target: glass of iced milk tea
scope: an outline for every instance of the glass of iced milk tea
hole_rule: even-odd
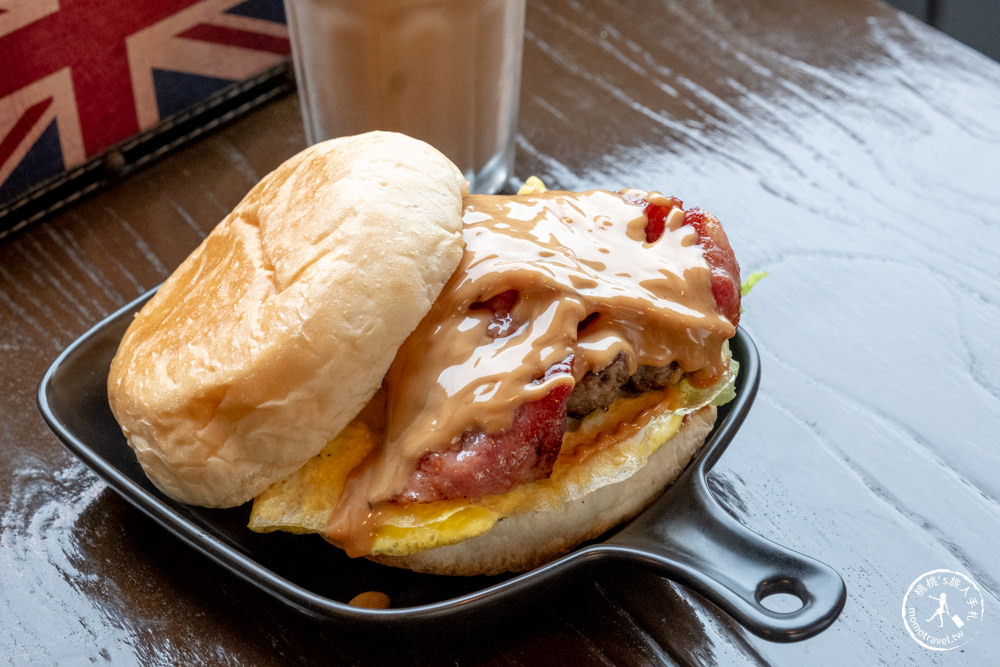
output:
[[[499,192],[512,172],[523,48],[525,0],[285,0],[307,141],[311,142],[373,130],[395,130],[423,140],[438,148],[462,169],[476,193]]]

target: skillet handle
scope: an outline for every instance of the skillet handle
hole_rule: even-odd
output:
[[[752,632],[770,641],[789,642],[808,638],[822,631],[834,621],[844,606],[846,595],[845,585],[838,573],[827,565],[769,541],[746,528],[720,506],[708,488],[703,467],[695,466],[667,491],[654,506],[604,543],[593,547],[603,555],[640,564],[690,588],[708,599]],[[764,598],[778,593],[791,594],[803,603],[798,610],[787,612],[772,611],[760,603]]]

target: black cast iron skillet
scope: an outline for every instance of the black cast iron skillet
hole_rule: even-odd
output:
[[[117,311],[78,339],[57,358],[40,383],[38,398],[41,414],[61,441],[122,496],[155,521],[217,563],[284,602],[308,614],[347,623],[406,626],[474,616],[515,603],[586,568],[609,563],[642,566],[693,589],[757,635],[775,641],[793,641],[812,636],[831,624],[845,604],[845,587],[839,575],[828,566],[770,542],[743,527],[718,504],[708,487],[707,474],[737,432],[753,401],[760,377],[759,359],[752,339],[742,329],[731,343],[734,356],[740,363],[736,400],[720,409],[717,425],[697,457],[668,491],[628,525],[547,565],[524,573],[497,577],[447,577],[417,574],[347,557],[318,537],[277,534],[259,535],[246,528],[250,505],[225,511],[192,507],[170,500],[152,486],[137,463],[108,408],[106,382],[110,362],[131,319],[152,292]],[[389,594],[392,609],[364,609],[347,604],[357,593],[374,590]],[[786,613],[769,610],[760,601],[776,593],[790,594],[801,600],[801,608]]]

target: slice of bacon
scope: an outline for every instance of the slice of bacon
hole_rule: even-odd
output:
[[[392,499],[397,502],[426,502],[460,497],[474,499],[511,490],[517,485],[548,477],[561,447],[567,414],[566,407],[572,384],[559,384],[539,400],[524,403],[515,412],[511,428],[498,433],[466,432],[456,446],[446,451],[426,453],[420,460],[405,491]],[[546,381],[558,375],[570,375],[572,371],[572,357],[552,366],[537,382]]]
[[[662,235],[666,229],[666,223],[669,215],[674,208],[683,208],[683,204],[681,200],[676,197],[668,197],[666,204],[657,204],[649,203],[644,198],[641,202],[647,202],[644,211],[647,217],[647,223],[645,229],[645,239],[647,243],[652,243],[658,240]]]
[[[720,222],[712,214],[697,208],[684,211],[684,224],[692,226],[696,231],[707,262],[711,271],[711,281],[713,294],[720,311],[734,326],[738,326],[740,316],[741,286],[739,266],[727,236]],[[683,208],[683,203],[677,197],[670,197],[667,204],[647,203],[645,210],[647,221],[645,232],[647,243],[656,242],[665,231],[667,219],[673,208]]]
[[[685,211],[684,223],[692,226],[696,230],[707,261],[711,269],[711,279],[713,295],[722,314],[727,317],[734,326],[738,326],[740,316],[741,286],[739,266],[727,236],[719,220],[710,213],[697,208]]]

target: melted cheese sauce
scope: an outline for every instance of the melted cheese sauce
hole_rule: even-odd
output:
[[[668,217],[664,234],[652,243],[645,242],[646,202],[663,204],[668,200],[658,193],[593,191],[585,193],[548,192],[529,196],[467,196],[464,217],[466,250],[461,264],[427,316],[400,349],[385,382],[384,442],[351,477],[325,532],[350,553],[366,553],[374,524],[373,508],[403,491],[422,455],[451,448],[468,429],[494,433],[508,428],[518,405],[544,397],[557,383],[572,384],[589,371],[602,369],[623,352],[631,373],[640,365],[662,366],[674,363],[709,384],[728,368],[723,346],[736,330],[718,311],[711,289],[710,271],[693,227],[683,225],[683,211],[676,207]],[[516,326],[509,336],[493,337],[487,332],[494,314],[490,309],[472,307],[510,289],[519,294],[510,314]],[[538,381],[552,365],[573,357],[573,373]]]

